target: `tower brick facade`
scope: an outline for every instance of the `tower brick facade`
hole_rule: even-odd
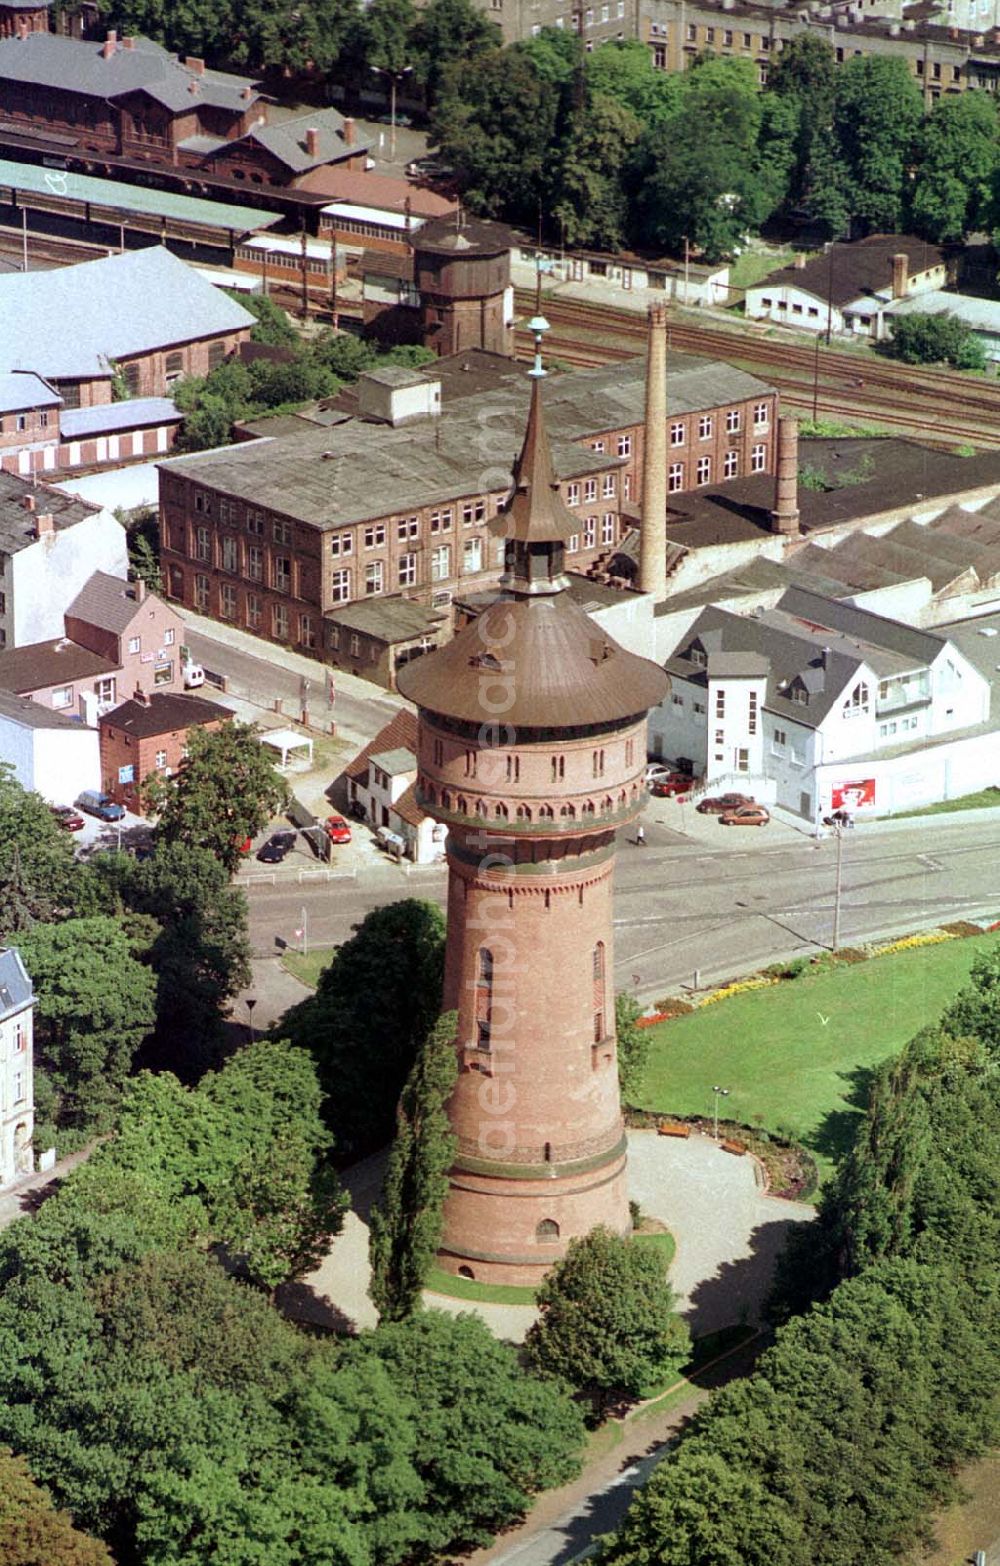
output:
[[[564,1253],[569,1240],[600,1223],[627,1233],[626,1151],[618,1089],[614,1009],[612,890],[616,830],[634,819],[644,800],[647,711],[662,700],[670,683],[659,666],[624,651],[570,599],[563,570],[564,544],[577,525],[561,499],[553,476],[537,378],[512,493],[494,525],[506,540],[502,598],[446,646],[406,666],[398,688],[419,707],[418,798],[428,812],[448,825],[449,884],[445,1008],[458,1014],[459,1077],[449,1109],[457,1146],[446,1206],[441,1265],[461,1274],[495,1282],[534,1283]]]

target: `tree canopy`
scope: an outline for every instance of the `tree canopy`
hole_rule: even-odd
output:
[[[530,1329],[524,1346],[528,1361],[538,1372],[558,1376],[593,1395],[600,1411],[608,1394],[618,1391],[634,1398],[643,1395],[684,1362],[690,1346],[688,1330],[676,1313],[676,1298],[668,1282],[662,1255],[655,1249],[599,1226],[583,1237],[570,1240],[566,1256],[548,1272],[536,1296],[541,1317]]]
[[[903,315],[892,317],[892,337],[885,346],[886,353],[905,362],[920,364],[947,363],[963,369],[981,370],[985,368],[985,352],[981,339],[949,311],[937,314],[916,311]]]
[[[325,1113],[340,1156],[355,1157],[390,1140],[399,1096],[419,1050],[440,1013],[445,920],[436,905],[410,898],[372,910],[337,952],[319,980],[315,994],[285,1013],[278,1031],[314,1055],[326,1097]]]
[[[232,719],[215,730],[198,727],[189,732],[186,755],[174,775],[168,778],[158,775],[147,781],[145,791],[149,805],[156,815],[156,842],[208,849],[231,874],[239,865],[244,841],[260,832],[287,802],[289,790],[270,755],[261,744],[258,727]]]

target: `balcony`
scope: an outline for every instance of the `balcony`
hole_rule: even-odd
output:
[[[931,690],[930,671],[925,671],[916,675],[909,675],[900,679],[880,682],[876,703],[876,714],[878,718],[929,705],[932,699]]]

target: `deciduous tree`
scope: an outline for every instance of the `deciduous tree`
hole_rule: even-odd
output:
[[[566,1256],[547,1275],[536,1295],[541,1317],[530,1330],[525,1345],[529,1363],[538,1371],[562,1377],[593,1395],[599,1411],[614,1390],[636,1398],[682,1363],[689,1349],[689,1333],[676,1312],[676,1297],[669,1285],[661,1254],[600,1226],[584,1237],[571,1240]]]
[[[991,227],[993,216],[993,191],[1000,167],[1000,143],[996,104],[991,94],[971,90],[956,97],[943,97],[934,104],[918,135],[915,177],[910,201],[915,229],[937,243],[961,242],[970,231]]]
[[[14,778],[13,770],[7,763],[0,763],[0,939],[25,930],[35,921],[49,919],[73,906],[77,876],[72,844],[67,833],[59,828],[45,802],[39,794],[25,790]]]
[[[35,1483],[23,1459],[6,1448],[0,1448],[0,1557],[6,1566],[114,1566],[110,1553],[102,1542],[79,1531],[67,1513],[56,1510],[47,1494]]]
[[[438,906],[412,898],[371,911],[320,976],[316,994],[284,1014],[275,1035],[289,1038],[315,1057],[326,1099],[324,1112],[340,1156],[356,1156],[380,1146],[391,1137],[397,1102],[418,1050],[440,1013],[445,922]]]
[[[157,816],[156,835],[158,843],[182,843],[210,850],[231,874],[239,865],[243,841],[261,831],[288,799],[288,787],[260,742],[260,732],[255,725],[230,719],[219,730],[191,729],[186,755],[172,778],[157,776],[146,783],[147,802]]]

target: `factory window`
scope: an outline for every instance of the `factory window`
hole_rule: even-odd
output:
[[[683,487],[684,477],[684,465],[681,463],[672,463],[668,470],[668,490],[672,492],[678,491]]]
[[[597,518],[593,516],[588,516],[585,520],[584,524],[583,537],[584,548],[592,548],[596,546]]]
[[[739,433],[741,426],[741,413],[739,409],[729,409],[726,415],[726,427],[727,433]]]
[[[194,602],[195,608],[202,612],[207,612],[209,601],[209,580],[207,576],[196,574],[194,578]]]
[[[398,563],[398,586],[403,587],[411,587],[417,584],[417,553],[408,553],[401,556]]]
[[[246,599],[246,626],[253,631],[259,628],[261,617],[261,607],[259,595],[253,593],[248,593]]]
[[[463,550],[463,569],[465,573],[473,573],[482,570],[482,542],[479,538],[465,539]]]
[[[250,580],[259,581],[263,580],[263,555],[260,547],[252,545],[247,548],[247,575]]]
[[[580,501],[580,487],[579,483],[570,483],[567,485],[566,498],[567,505],[572,506],[578,505]]]
[[[385,524],[380,523],[365,527],[364,535],[364,544],[366,549],[384,546],[386,539],[386,531]]]
[[[602,487],[602,496],[605,498],[614,498],[616,491],[616,477],[614,473],[608,473],[603,476]]]
[[[349,569],[335,570],[331,575],[330,596],[332,603],[344,603],[349,601],[351,596],[351,573]]]
[[[418,537],[419,531],[419,519],[415,517],[400,519],[397,523],[397,535],[398,541],[403,542]]]
[[[739,462],[739,454],[737,450],[726,451],[724,458],[724,478],[729,479],[735,478],[738,474]]]
[[[237,596],[235,586],[227,583],[220,586],[220,614],[223,619],[235,620],[237,612]]]
[[[696,481],[698,485],[703,485],[708,484],[711,480],[711,469],[712,465],[710,456],[705,456],[698,459],[697,468]]]
[[[287,640],[289,633],[289,618],[287,606],[283,604],[275,604],[272,608],[272,633],[276,638]]]
[[[197,527],[195,534],[195,558],[199,561],[207,563],[211,561],[211,537],[208,529],[204,527]]]
[[[272,585],[276,591],[289,592],[291,588],[291,561],[289,557],[281,556],[275,556],[272,561]],[[340,575],[349,575],[349,573],[343,573],[333,572],[334,580]]]
[[[435,547],[431,554],[431,581],[442,581],[448,579],[451,573],[451,561],[450,546],[446,544]]]
[[[446,532],[451,530],[453,518],[452,508],[432,511],[430,515],[430,533]]]
[[[764,471],[766,459],[766,447],[762,445],[757,445],[752,448],[751,457],[751,472],[760,472]]]
[[[332,556],[350,555],[353,551],[353,534],[349,532],[332,535],[330,542],[330,551]]]
[[[221,565],[223,570],[235,575],[239,570],[238,549],[236,537],[224,536],[221,542]]]
[[[615,526],[616,518],[614,513],[605,513],[602,517],[602,523],[601,536],[602,544],[607,545],[613,544],[615,540]]]
[[[670,444],[673,446],[682,446],[685,442],[685,425],[682,421],[672,422],[670,428]]]
[[[299,644],[308,649],[316,649],[317,639],[312,616],[308,614],[299,614]]]
[[[585,479],[584,488],[584,501],[589,503],[597,499],[597,482],[596,478]]]
[[[713,420],[711,415],[703,415],[699,417],[698,426],[698,433],[699,439],[707,439],[711,438],[713,431]]]
[[[568,537],[566,548],[568,554],[578,553],[580,534],[573,534]]]
[[[632,454],[632,438],[629,434],[617,437],[617,455],[620,457],[626,457]]]

